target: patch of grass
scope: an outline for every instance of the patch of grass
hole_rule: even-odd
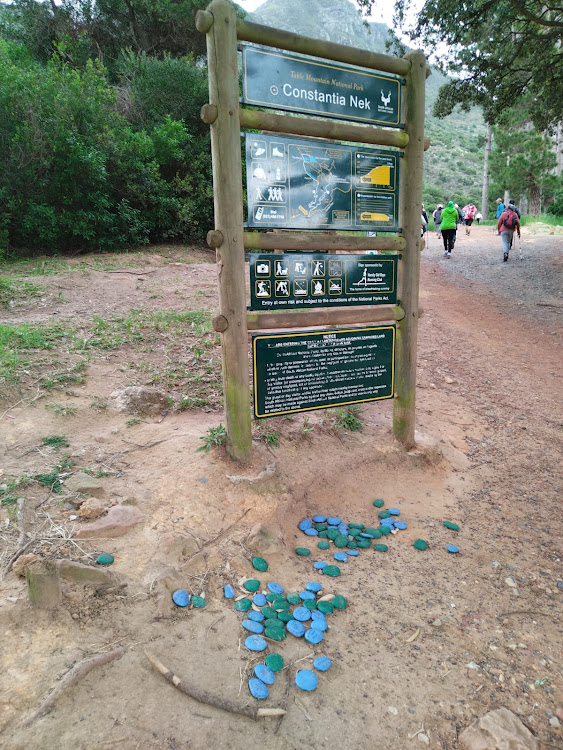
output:
[[[141,423],[141,420],[139,419],[134,418],[129,420],[126,423],[126,427],[128,428],[132,427]]]
[[[18,306],[28,299],[40,297],[44,290],[43,286],[29,283],[10,278],[6,276],[0,275],[0,307],[8,308]]]
[[[111,476],[112,472],[102,469],[93,469],[89,467],[82,468],[82,472],[90,476],[98,478],[106,477]]]
[[[30,374],[25,370],[30,366],[29,357],[30,353],[42,350],[50,350],[57,346],[65,344],[72,335],[72,331],[62,326],[54,324],[44,325],[18,324],[12,325],[0,324],[0,383],[17,383],[23,374]]]
[[[227,435],[225,427],[221,424],[216,427],[211,427],[204,436],[200,437],[200,440],[203,441],[203,445],[198,448],[196,452],[201,452],[203,451],[208,452],[213,447],[218,447],[222,445],[226,442]]]
[[[9,507],[14,506],[21,497],[26,497],[17,491],[21,487],[29,486],[33,478],[28,476],[23,476],[16,479],[10,479],[0,485],[0,506]]]
[[[46,446],[52,447],[55,452],[59,451],[61,447],[69,447],[69,443],[65,435],[53,435],[46,437],[42,438],[42,443]]]
[[[96,409],[98,411],[104,411],[108,409],[109,404],[107,400],[103,398],[97,396],[94,397],[94,401],[90,404],[90,408]]]
[[[50,390],[59,389],[71,384],[82,384],[86,379],[84,374],[87,368],[87,362],[81,361],[72,366],[41,377],[39,381],[42,388]]]
[[[310,439],[311,434],[314,430],[314,426],[310,422],[310,416],[304,416],[303,424],[300,431],[301,431],[302,435]]]
[[[32,477],[41,485],[49,487],[55,494],[61,494],[62,490],[62,482],[65,477],[68,476],[70,468],[75,465],[75,462],[71,460],[69,455],[65,454],[59,463],[55,465],[51,471],[45,474],[37,474]]]
[[[361,412],[361,407],[357,405],[352,405],[338,409],[337,408],[333,426],[338,429],[353,431],[361,431],[363,427],[363,422],[357,417]]]
[[[67,416],[76,414],[77,410],[77,407],[73,405],[67,404],[50,403],[45,405],[45,408],[58,416]]]

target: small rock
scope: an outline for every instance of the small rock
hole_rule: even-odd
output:
[[[488,713],[476,721],[461,733],[459,737],[460,745],[464,750],[496,750],[500,749],[521,750],[537,750],[538,746],[537,742],[532,734],[514,713],[503,707]]]
[[[505,583],[510,587],[515,588],[517,587],[517,584],[515,578],[512,576],[510,576],[505,579]]]
[[[554,716],[549,719],[549,722],[550,726],[557,729],[561,727],[561,724],[559,720],[556,716]]]
[[[109,571],[99,567],[95,567],[68,560],[60,560],[57,565],[60,577],[79,583],[99,583],[116,584],[118,579]]]
[[[430,741],[429,736],[423,733],[420,733],[416,736],[418,736],[418,740],[423,744],[428,745],[430,744]]]
[[[104,488],[102,483],[97,479],[87,474],[79,473],[70,477],[64,481],[64,485],[67,490],[71,492],[77,492],[83,494],[88,494],[97,497],[104,496]]]
[[[97,498],[89,498],[82,503],[78,512],[81,519],[86,520],[93,520],[102,516],[106,509],[106,503],[103,499]]]
[[[527,649],[527,645],[523,643],[518,643],[518,648],[523,649]]]
[[[494,561],[491,563],[491,567],[494,569],[498,569],[502,567],[500,563],[496,561]]]
[[[435,619],[432,623],[432,626],[438,628],[442,626],[442,621],[438,618],[439,619]]]
[[[13,572],[18,576],[25,577],[27,567],[39,559],[37,555],[33,553],[29,553],[31,554],[22,555],[15,561],[12,567]]]
[[[142,521],[144,516],[139,509],[134,506],[127,506],[117,505],[110,508],[106,516],[86,525],[80,527],[76,533],[76,538],[113,538],[121,536],[126,533],[129,529]]]
[[[466,665],[466,668],[473,670],[478,671],[480,670],[480,666],[476,663],[473,660]]]
[[[454,382],[454,380],[450,377],[445,377],[444,380],[446,384],[453,384]]]
[[[121,411],[143,415],[154,415],[159,414],[164,410],[170,408],[170,404],[167,395],[158,389],[145,386],[132,386],[119,390],[114,391],[110,396],[115,402],[115,406],[118,411]]]
[[[28,594],[30,601],[34,606],[45,609],[52,609],[58,607],[62,601],[62,594],[57,566],[53,560],[46,560],[44,561],[37,561],[30,565],[26,570],[26,578]]]
[[[393,715],[398,715],[398,711],[397,707],[393,706],[389,706],[388,708],[388,712]]]

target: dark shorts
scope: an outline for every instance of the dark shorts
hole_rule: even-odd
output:
[[[466,218],[465,221],[466,226],[471,226],[473,222],[474,219],[472,218]]]

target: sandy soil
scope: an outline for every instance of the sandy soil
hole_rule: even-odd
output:
[[[24,579],[9,572],[0,585],[0,721],[2,746],[14,750],[262,748],[408,748],[420,745],[456,750],[460,731],[489,710],[503,706],[515,711],[545,747],[561,747],[561,730],[548,722],[563,703],[561,521],[561,274],[563,235],[523,233],[522,255],[502,264],[500,240],[490,227],[473,227],[470,237],[460,236],[451,259],[446,259],[434,234],[423,254],[417,416],[419,447],[408,454],[394,440],[391,430],[392,402],[364,406],[362,432],[335,432],[323,411],[311,415],[312,432],[303,432],[303,418],[268,421],[280,433],[279,447],[270,449],[257,440],[252,463],[244,468],[231,463],[220,449],[197,454],[201,436],[223,418],[218,411],[169,412],[127,428],[131,416],[115,411],[110,394],[118,387],[143,379],[126,371],[131,352],[126,347],[91,360],[85,384],[35,399],[36,383],[5,394],[0,409],[0,465],[5,479],[47,470],[58,458],[41,444],[42,436],[66,434],[77,472],[86,467],[110,467],[101,481],[107,501],[136,503],[145,521],[118,539],[83,541],[73,538],[71,494],[53,495],[37,484],[27,488],[26,528],[39,531],[37,554],[92,562],[101,551],[115,555],[114,572],[128,587],[109,594],[91,587],[65,587],[62,607],[52,611],[35,610],[28,602]],[[325,641],[315,648],[291,636],[275,650],[291,665],[279,676],[266,705],[288,707],[284,719],[257,722],[193,702],[153,671],[142,653],[146,648],[192,684],[244,705],[254,705],[245,683],[257,659],[244,649],[240,616],[222,596],[222,586],[249,574],[253,532],[258,523],[272,531],[268,573],[256,576],[299,592],[308,581],[320,580],[326,592],[345,594],[349,609],[331,616]],[[2,322],[64,320],[86,325],[92,317],[137,310],[215,308],[215,269],[209,252],[188,250],[138,255],[137,274],[82,270],[34,280],[46,285],[44,300],[3,312]],[[317,512],[374,524],[376,496],[399,508],[409,527],[390,540],[387,554],[367,550],[343,567],[340,579],[320,578],[309,559],[298,558],[292,550],[307,540],[297,529],[298,521]],[[123,658],[95,670],[60,696],[51,712],[25,729],[21,725],[76,662],[120,645],[128,647]],[[328,654],[334,662],[314,693],[302,693],[293,683],[295,670],[310,664],[313,652]],[[205,610],[178,610],[169,592],[180,585],[208,598]],[[18,535],[3,511],[3,568],[16,546]],[[77,406],[76,415],[61,417],[43,407],[53,399]],[[272,464],[276,469],[260,481],[235,483],[228,476],[254,477]],[[426,553],[412,548],[417,537],[430,541]],[[441,523],[447,519],[460,524],[460,532],[447,531]],[[89,408],[94,398],[108,400],[107,409]],[[451,542],[461,549],[456,557],[445,552]]]

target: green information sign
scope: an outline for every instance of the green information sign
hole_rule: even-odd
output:
[[[349,404],[393,398],[394,390],[395,326],[384,326],[334,330],[295,332],[284,334],[253,335],[254,413],[259,418]]]
[[[398,256],[306,254],[291,253],[287,254],[251,254],[250,259],[250,281],[251,301],[250,310],[303,309],[317,307],[393,304],[397,301],[396,284]]]
[[[393,127],[400,127],[401,89],[401,79],[387,75],[339,63],[308,58],[292,53],[286,53],[271,49],[242,44],[243,72],[243,101],[250,104],[282,110],[316,113],[325,116]]]
[[[319,229],[398,231],[398,196],[400,151],[377,149],[311,140],[256,134],[246,134],[246,152],[248,225],[252,227],[265,227]]]

